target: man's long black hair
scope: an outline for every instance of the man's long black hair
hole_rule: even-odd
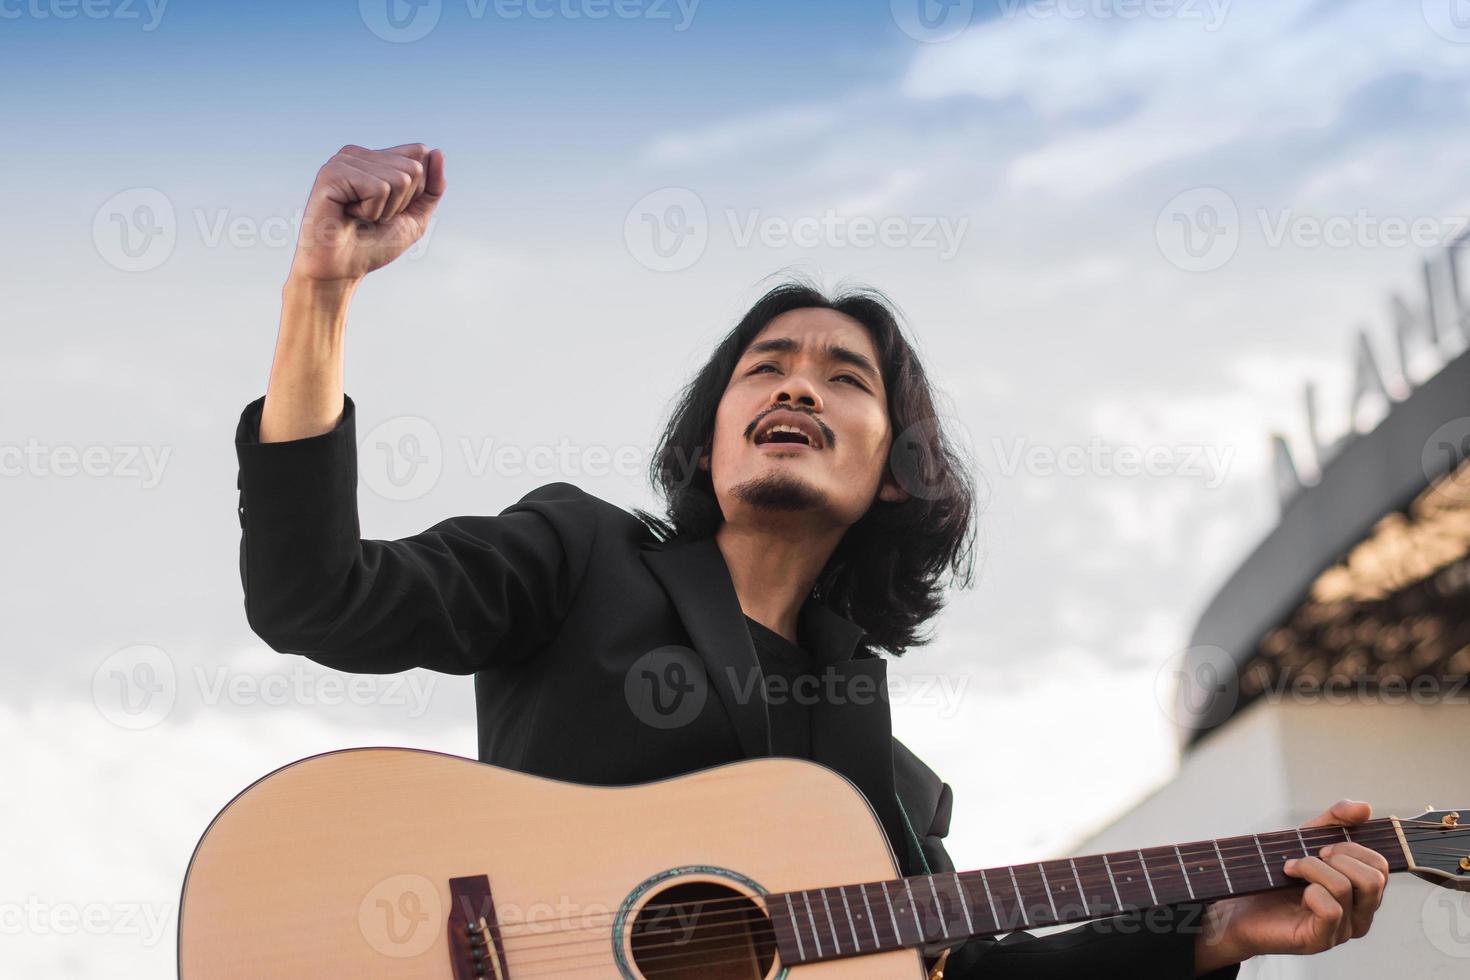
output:
[[[868,330],[878,354],[894,441],[888,464],[898,484],[910,494],[899,504],[875,499],[867,513],[847,530],[819,577],[813,592],[832,609],[864,628],[863,646],[894,655],[933,639],[919,629],[940,611],[949,582],[966,587],[972,582],[977,508],[975,487],[967,463],[937,414],[933,389],[913,347],[901,329],[893,304],[879,291],[862,286],[829,296],[812,283],[791,279],[771,289],[748,310],[682,392],[654,452],[648,476],[667,506],[664,518],[636,508],[634,512],[663,541],[678,535],[712,537],[723,520],[709,472],[694,463],[712,449],[717,408],[740,356],[769,321],[786,312],[806,308],[830,309],[851,317]]]

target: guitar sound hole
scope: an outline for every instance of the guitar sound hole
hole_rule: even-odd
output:
[[[769,974],[775,960],[775,938],[771,922],[757,905],[737,890],[712,882],[687,882],[671,886],[653,895],[634,918],[630,934],[631,956],[639,974],[649,980],[760,980]]]

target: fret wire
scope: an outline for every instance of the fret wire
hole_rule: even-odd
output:
[[[1122,912],[1125,906],[1121,899],[1118,889],[1116,881],[1113,874],[1108,857],[1105,853],[1103,856],[1104,866],[1110,883],[1114,892],[1118,905],[1118,911]]]
[[[831,931],[830,935],[834,946],[834,953],[840,955],[841,952],[840,944],[827,895],[827,888],[820,889],[822,902]]]
[[[935,881],[934,875],[928,876],[930,888],[935,900],[935,913],[938,918],[943,938],[949,938],[949,932],[946,924]]]
[[[1040,871],[1042,880],[1052,915],[1053,921],[1059,921],[1060,917],[1057,912],[1053,896],[1043,864],[1036,864]]]
[[[809,899],[809,892],[803,891],[803,898],[810,924],[811,922],[814,943],[816,944],[818,957],[822,956],[822,947],[814,916]]]
[[[1303,852],[1303,857],[1310,856],[1311,850],[1306,843],[1300,828],[1296,828],[1296,835],[1301,845]]]
[[[968,933],[972,936],[975,931],[968,903],[963,885],[957,872],[952,872],[956,889],[959,895],[963,912],[965,916]]]
[[[796,940],[799,959],[805,959],[804,946],[801,940],[799,926],[796,921],[796,915],[790,892],[785,896],[793,928],[793,934]]]
[[[1146,863],[1142,850],[1141,849],[1136,852],[1139,858],[1143,875],[1148,886],[1150,895],[1155,906],[1159,903]]]
[[[867,916],[869,927],[874,937],[875,949],[880,947],[881,943],[876,931],[876,920],[873,914],[867,893],[865,887],[859,886],[859,890],[862,897]]]
[[[1001,926],[999,918],[999,907],[994,898],[987,880],[984,869],[981,869],[980,875],[996,930],[1000,930]]]
[[[1025,902],[1021,894],[1015,872],[1014,865],[1009,870],[1018,904],[1018,924],[1029,924]]]
[[[882,882],[881,885],[894,929],[895,935],[895,940],[898,945],[902,946],[903,942],[891,896],[888,891],[887,882]]]
[[[839,887],[839,896],[842,898],[843,904],[853,941],[855,952],[860,952],[860,942],[857,936],[855,924],[852,916],[852,912],[845,893],[845,888]]]
[[[1214,841],[1213,845],[1223,873],[1227,890],[1233,892],[1235,891],[1231,882],[1228,870],[1224,861],[1223,854],[1221,853],[1218,841]]]
[[[909,878],[903,878],[904,886],[910,902],[910,910],[915,922],[920,944],[924,943],[926,936],[922,924],[919,918],[917,906],[918,904],[914,897],[911,888]]]
[[[1195,899],[1195,895],[1189,874],[1185,866],[1180,848],[1176,845],[1174,850],[1180,866],[1191,900]]]
[[[1082,884],[1074,858],[1069,858],[1068,862],[1077,885],[1079,904],[1083,912],[1091,914],[1088,908],[1087,897],[1084,892]]]
[[[1262,864],[1267,876],[1268,885],[1274,887],[1275,883],[1269,863],[1268,863],[1258,835],[1253,834],[1252,836],[1255,841],[1257,850],[1261,857]]]

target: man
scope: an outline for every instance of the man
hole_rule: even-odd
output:
[[[865,292],[832,299],[799,284],[777,287],[750,310],[687,388],[661,441],[653,474],[668,503],[667,518],[629,513],[563,482],[539,487],[495,517],[456,517],[402,541],[361,540],[356,517],[355,409],[343,388],[343,336],[350,297],[364,276],[396,258],[421,236],[446,187],[442,152],[413,143],[381,150],[345,146],[316,175],[287,286],[268,394],[246,407],[236,435],[240,469],[241,571],[249,623],[273,648],[345,670],[388,673],[418,666],[475,676],[481,760],[559,779],[606,784],[646,782],[748,757],[782,754],[809,757],[846,775],[870,802],[905,874],[954,869],[943,847],[952,807],[950,788],[891,736],[887,701],[854,694],[884,690],[886,660],[925,640],[918,631],[941,608],[946,580],[967,576],[975,513],[970,481],[934,419],[930,382],[882,297]],[[1174,910],[1146,928],[1109,919],[1051,936],[968,941],[944,965],[948,977],[1234,977],[1239,962],[1262,953],[1313,953],[1367,932],[1387,881],[1388,862],[1367,848],[1345,842],[1286,868],[1307,887]],[[1342,801],[1311,824],[1359,824],[1370,817],[1367,805]],[[776,695],[814,684],[825,695],[812,700]]]

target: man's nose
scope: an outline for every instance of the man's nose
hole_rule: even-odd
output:
[[[815,387],[799,375],[794,375],[786,380],[776,392],[774,397],[777,404],[785,403],[798,405],[816,412],[821,412],[821,398]]]

